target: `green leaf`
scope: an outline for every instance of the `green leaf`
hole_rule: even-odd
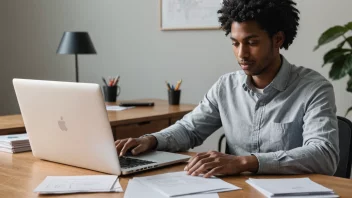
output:
[[[344,26],[347,28],[351,30],[352,30],[352,21],[348,23]]]
[[[324,55],[324,62],[323,66],[328,63],[332,63],[339,59],[342,56],[347,52],[352,51],[349,49],[336,48],[334,49],[333,49],[328,52]]]
[[[352,77],[350,77],[349,81],[347,83],[347,89],[345,89],[349,92],[352,92]]]
[[[352,36],[347,38],[337,45],[337,48],[342,48],[346,42],[350,45],[351,49],[352,47]]]
[[[346,40],[352,49],[352,36],[349,37],[345,39],[345,42]]]
[[[346,71],[343,66],[344,66],[344,63],[346,58],[345,56],[341,56],[341,58],[340,58],[334,62],[329,73],[329,77],[334,80],[337,80],[344,77],[346,75]]]
[[[325,31],[320,37],[318,41],[318,45],[314,48],[314,50],[318,49],[320,46],[332,41],[341,36],[346,32],[348,31],[348,29],[342,26],[334,26]]]
[[[344,62],[343,67],[347,74],[352,74],[352,54],[348,54],[347,53],[346,58]]]
[[[350,110],[351,112],[352,108],[352,107],[349,107],[347,111],[346,112],[345,117],[346,117]]]
[[[321,46],[318,45],[314,47],[313,51],[315,51]]]
[[[337,45],[337,48],[342,48],[346,41],[347,40],[343,40],[342,42]]]

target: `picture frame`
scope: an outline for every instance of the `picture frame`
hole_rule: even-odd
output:
[[[217,11],[221,8],[221,4],[223,0],[160,0],[160,29],[164,31],[173,30],[220,30],[220,25],[218,21],[218,16]]]

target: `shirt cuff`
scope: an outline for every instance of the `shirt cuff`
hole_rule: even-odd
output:
[[[279,170],[279,162],[274,152],[270,152],[272,153],[251,153],[251,155],[253,155],[257,157],[259,163],[259,167],[257,173],[258,174],[266,174],[277,173]]]
[[[163,134],[158,132],[158,133],[149,134],[152,135],[157,139],[157,145],[156,150],[166,150],[167,148],[167,139],[166,134]]]

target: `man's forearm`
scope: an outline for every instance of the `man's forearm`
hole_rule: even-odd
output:
[[[336,169],[338,161],[337,153],[336,153],[326,144],[321,144],[314,143],[301,147],[300,147],[287,151],[280,151],[268,153],[253,153],[257,158],[259,163],[258,174],[297,174],[316,173],[329,175],[333,175]]]
[[[247,172],[245,171],[256,173],[258,171],[259,165],[258,159],[253,155],[249,156],[234,156],[240,158],[241,169],[240,172]]]
[[[157,144],[156,149],[158,150],[162,150],[169,151],[173,152],[186,150],[192,147],[191,139],[188,135],[189,132],[182,126],[177,123],[159,132],[151,134],[157,139]]]

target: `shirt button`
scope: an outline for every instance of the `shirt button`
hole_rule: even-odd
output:
[[[260,105],[262,106],[266,105],[262,102],[260,102]]]

